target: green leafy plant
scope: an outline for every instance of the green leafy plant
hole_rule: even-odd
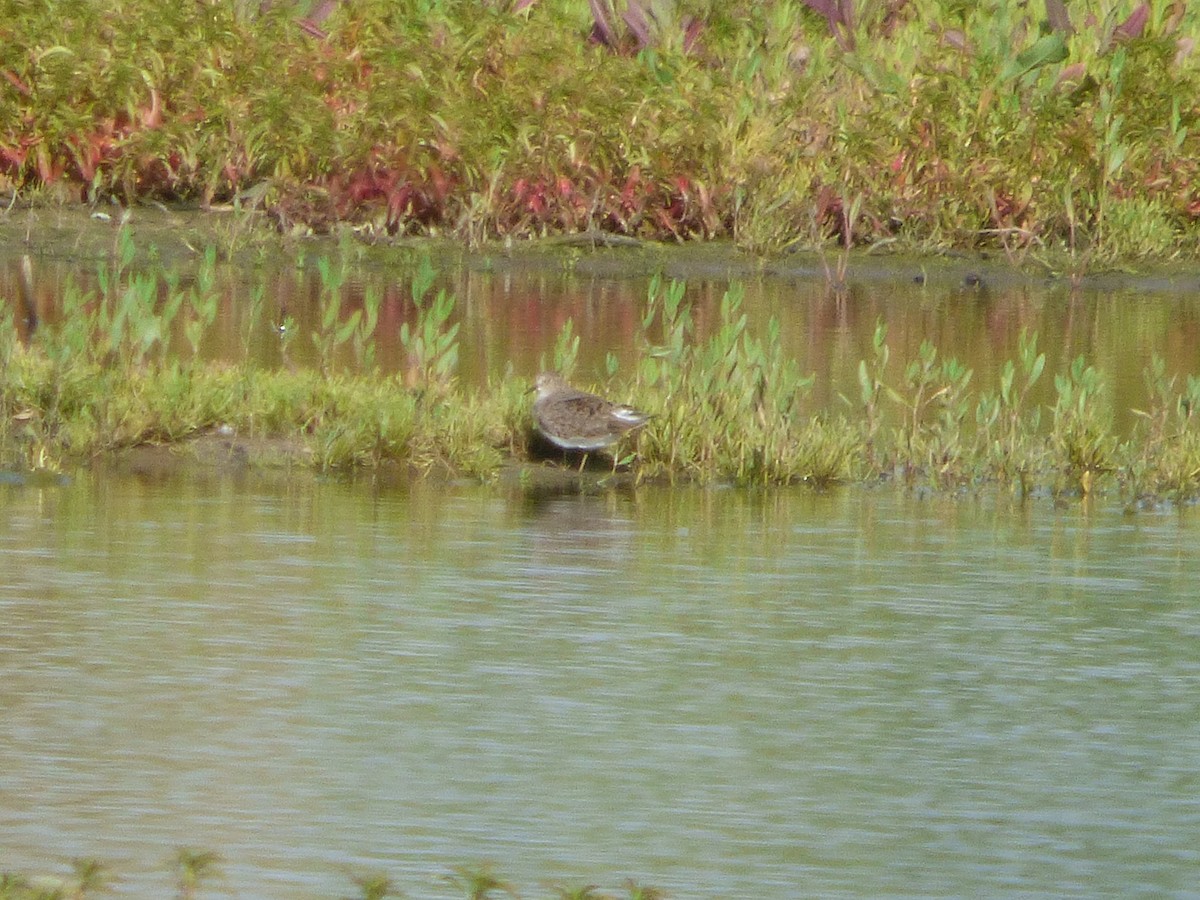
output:
[[[886,342],[887,330],[886,323],[878,322],[872,335],[872,358],[860,360],[857,370],[857,379],[859,391],[859,403],[865,416],[865,430],[864,441],[868,459],[874,461],[876,457],[883,412],[882,401],[888,394],[889,390],[884,379],[890,357],[890,349]]]
[[[447,387],[457,365],[459,352],[457,339],[460,323],[448,323],[455,306],[455,297],[441,288],[431,302],[429,297],[436,274],[428,257],[423,257],[412,282],[411,296],[417,311],[416,323],[412,325],[406,322],[401,326],[400,341],[408,357],[407,379],[410,384],[440,391]]]
[[[312,333],[312,339],[322,371],[332,372],[337,351],[358,333],[363,314],[361,309],[353,310],[348,316],[342,317],[342,309],[345,297],[345,285],[348,274],[344,265],[335,266],[329,257],[321,257],[316,261],[321,284],[319,298],[320,328]]]
[[[1045,365],[1045,354],[1037,351],[1037,333],[1030,334],[1023,330],[1019,336],[1017,361],[1008,360],[1001,366],[998,390],[982,394],[976,406],[977,441],[986,468],[1002,481],[1016,481],[1024,493],[1030,488],[1032,476],[1039,464],[1043,452],[1039,436],[1041,409],[1030,402],[1031,393],[1041,378]]]
[[[1107,384],[1103,376],[1080,355],[1073,360],[1069,372],[1055,376],[1056,399],[1054,413],[1053,444],[1062,476],[1083,495],[1091,493],[1098,477],[1113,471],[1116,439],[1112,433],[1112,413],[1107,401]]]

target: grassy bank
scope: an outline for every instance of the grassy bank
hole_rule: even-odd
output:
[[[1131,430],[1117,431],[1107,376],[1080,355],[1062,371],[1048,371],[1035,334],[1024,334],[1016,357],[1000,367],[994,384],[979,384],[971,370],[927,341],[910,360],[893,360],[882,323],[875,332],[871,355],[859,362],[856,389],[829,410],[811,403],[813,380],[783,348],[780,323],[772,318],[759,333],[748,326],[737,284],[721,300],[715,325],[699,336],[682,284],[655,280],[649,288],[635,337],[637,358],[623,370],[613,354],[601,379],[578,373],[577,383],[654,414],[649,426],[619,447],[615,462],[639,480],[757,484],[881,482],[953,490],[995,485],[1020,493],[1048,492],[1065,497],[1106,493],[1128,500],[1191,499],[1200,491],[1200,377],[1167,377],[1162,361],[1153,358],[1144,372],[1146,390]],[[290,318],[267,326],[277,333],[281,363],[205,360],[202,352],[216,323],[217,292],[204,264],[186,287],[160,270],[130,270],[117,261],[95,291],[66,288],[61,319],[20,340],[8,304],[0,314],[0,463],[9,470],[55,472],[132,447],[158,443],[186,448],[195,436],[218,437],[246,462],[337,470],[394,467],[488,480],[508,467],[534,464],[528,381],[509,372],[473,388],[457,380],[458,338],[454,295],[432,289],[436,276],[426,260],[411,279],[416,318],[399,329],[406,362],[398,372],[383,372],[376,360],[377,300],[370,292],[349,311],[336,277],[325,278],[315,330],[305,336]],[[573,376],[580,340],[567,320],[544,364]],[[244,328],[258,330],[263,305],[252,299]],[[304,342],[311,367],[290,362],[296,342]],[[1053,383],[1052,402],[1034,402],[1033,387]]]
[[[1186,4],[1113,3],[1087,14],[1062,4],[904,0],[885,4],[800,2],[735,3],[551,0],[251,4],[121,0],[115,4],[20,4],[7,10],[0,51],[0,190],[16,201],[185,201],[261,210],[282,230],[325,230],[346,222],[373,239],[413,233],[452,235],[471,241],[585,231],[655,239],[730,238],[752,252],[900,244],[928,249],[991,247],[1018,262],[1041,256],[1057,269],[1081,270],[1099,260],[1196,255],[1200,241],[1200,69],[1195,58],[1200,12]]]

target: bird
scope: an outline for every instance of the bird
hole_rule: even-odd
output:
[[[533,420],[538,431],[547,441],[564,450],[588,453],[608,447],[616,443],[625,434],[646,424],[652,416],[627,405],[616,404],[601,397],[575,389],[559,373],[546,371],[536,377],[532,390],[536,390],[537,396],[533,405]]]

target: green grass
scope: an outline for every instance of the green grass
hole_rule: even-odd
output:
[[[815,409],[810,399],[814,380],[784,351],[780,323],[772,318],[759,333],[750,327],[736,283],[722,298],[714,325],[698,336],[683,284],[653,279],[644,305],[630,372],[610,355],[604,380],[579,386],[643,408],[654,416],[647,426],[615,448],[614,468],[624,467],[639,481],[828,485],[888,481],[911,487],[957,490],[993,485],[1022,494],[1043,490],[1064,498],[1106,494],[1134,502],[1159,498],[1185,502],[1200,495],[1200,377],[1168,378],[1159,358],[1145,368],[1145,400],[1131,432],[1118,433],[1107,376],[1080,355],[1061,372],[1048,372],[1035,333],[1021,336],[1017,358],[1001,365],[994,384],[979,384],[971,370],[927,341],[912,360],[894,360],[883,324],[876,328],[870,356],[858,364],[858,392],[833,409]],[[412,281],[415,317],[401,333],[406,359],[395,372],[383,372],[377,363],[370,303],[349,307],[333,264],[322,264],[321,316],[312,334],[285,333],[279,363],[207,361],[200,352],[215,327],[211,254],[186,289],[158,269],[129,270],[127,251],[111,265],[95,292],[66,287],[59,324],[43,324],[28,343],[17,339],[8,304],[0,314],[0,465],[10,470],[55,473],[134,446],[189,446],[194,439],[219,439],[259,465],[302,465],[325,471],[350,471],[391,466],[434,475],[490,479],[509,466],[530,466],[531,399],[523,381],[504,373],[479,386],[464,386],[457,377],[458,326],[455,296],[432,290],[435,276],[428,261],[418,261]],[[545,365],[570,373],[580,340],[567,320]],[[289,361],[288,346],[307,344],[313,364],[301,367]],[[1053,382],[1053,401],[1039,406],[1030,399],[1043,379]]]
[[[383,0],[337,5],[318,23],[302,21],[311,3],[176,3],[163,0],[119,0],[114,4],[18,4],[0,28],[0,191],[30,202],[179,200],[260,210],[287,233],[351,226],[371,241],[407,234],[452,235],[468,242],[589,231],[668,240],[728,238],[755,254],[801,247],[841,251],[850,246],[987,249],[1073,273],[1103,261],[1198,255],[1200,228],[1200,66],[1195,63],[1200,14],[1191,4],[1148,4],[1144,21],[1133,3],[1109,4],[1088,17],[1074,9],[1068,28],[1063,4],[910,0],[885,4],[849,3],[851,24],[831,23],[803,2],[702,4],[676,0],[626,0],[651,14],[640,31],[611,15],[608,44],[589,40],[602,16],[584,0],[483,4],[454,0],[399,5]]]

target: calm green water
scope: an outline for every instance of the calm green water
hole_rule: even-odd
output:
[[[440,878],[456,865],[490,860],[529,897],[550,896],[549,880],[617,889],[630,876],[685,898],[792,898],[800,896],[1183,896],[1195,891],[1200,863],[1200,532],[1194,510],[1124,516],[1117,510],[866,492],[653,490],[535,498],[504,487],[421,485],[413,488],[215,475],[148,481],[110,475],[84,476],[65,487],[0,487],[0,870],[61,871],[70,855],[98,856],[121,874],[119,897],[168,896],[168,858],[179,845],[219,850],[225,873],[204,896],[337,897],[354,891],[345,870],[388,870],[410,897],[462,896]]]

